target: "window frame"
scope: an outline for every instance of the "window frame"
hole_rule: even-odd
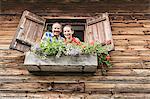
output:
[[[57,19],[62,20],[72,20],[77,19],[75,20],[85,20],[84,24],[82,25],[81,26],[83,26],[84,26],[84,29],[80,31],[83,31],[83,35],[82,33],[83,36],[81,40],[82,41],[84,42],[85,36],[86,22],[87,16],[86,18],[78,17],[48,17],[50,18],[46,18],[45,26],[43,31],[48,31],[48,24],[54,24],[52,23],[54,22],[48,23],[47,20],[57,20]],[[77,24],[78,25],[73,24],[76,22],[72,22],[71,25],[69,21],[68,24],[66,23],[67,24],[63,23],[63,24],[60,22],[62,25],[68,25],[69,24],[70,25],[77,26],[81,27]],[[79,24],[81,23],[80,22],[80,21],[79,22]],[[74,31],[76,31],[75,28]],[[57,22],[58,21],[56,21],[56,22]],[[77,35],[77,34],[76,33],[76,35]],[[78,38],[79,38],[79,37],[78,36]]]

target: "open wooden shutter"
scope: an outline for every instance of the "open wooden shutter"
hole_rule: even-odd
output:
[[[45,23],[45,19],[42,18],[28,11],[24,11],[18,26],[16,32],[16,33],[11,43],[10,48],[25,52],[29,50],[31,46],[35,44],[40,41],[42,36]]]
[[[85,34],[85,42],[93,41],[97,41],[103,44],[108,44],[112,46],[107,50],[109,51],[113,49],[114,49],[114,45],[113,42],[111,29],[108,15],[107,13],[102,13],[104,14],[100,14],[97,16],[89,18],[85,21],[87,21],[87,24]]]

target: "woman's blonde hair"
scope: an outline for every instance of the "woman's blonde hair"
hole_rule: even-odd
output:
[[[73,31],[74,31],[71,25],[65,25],[64,28],[67,27],[68,27]]]

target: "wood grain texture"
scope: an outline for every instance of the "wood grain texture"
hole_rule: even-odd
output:
[[[34,8],[35,4],[32,5],[26,4],[23,6],[16,4],[12,2],[6,3],[10,6],[5,6],[6,9],[2,9],[3,13],[0,17],[1,22],[0,25],[3,28],[0,28],[0,91],[0,98],[9,99],[42,99],[44,96],[44,99],[53,99],[57,98],[72,99],[79,99],[83,98],[88,99],[109,99],[113,98],[128,99],[149,99],[150,97],[149,93],[150,93],[150,59],[149,38],[150,32],[149,28],[150,18],[148,3],[144,4],[142,0],[138,5],[134,4],[130,4],[128,5],[124,3],[121,5],[117,3],[113,4],[109,7],[105,5],[100,4],[90,5],[92,3],[85,3],[85,2],[80,5],[75,3],[68,6],[67,7],[68,9],[60,4],[55,5],[51,6],[48,3],[46,7],[39,3],[42,7]],[[24,57],[23,59],[24,54],[20,52],[13,50],[9,50],[8,47],[17,27],[22,12],[25,8],[25,6],[33,12],[46,18],[57,18],[60,16],[63,18],[70,18],[69,16],[76,18],[80,18],[84,19],[90,16],[95,15],[95,12],[104,12],[109,10],[109,17],[111,24],[115,49],[114,51],[110,52],[111,58],[111,62],[114,66],[107,71],[107,76],[101,76],[101,71],[99,66],[95,74],[91,75],[65,75],[37,76],[30,74],[27,70],[23,65]],[[52,85],[56,87],[52,87],[57,90],[48,91],[48,87]],[[117,12],[124,12],[122,13],[115,13]],[[72,8],[68,8],[68,7],[73,6]],[[69,13],[73,11],[75,13]],[[81,84],[82,87],[80,87],[80,82]],[[76,91],[73,92],[74,88]],[[53,9],[48,9],[51,7]],[[68,0],[64,0],[67,2]],[[79,88],[79,92],[77,89]],[[47,10],[44,9],[48,8]],[[132,13],[137,12],[139,13]]]

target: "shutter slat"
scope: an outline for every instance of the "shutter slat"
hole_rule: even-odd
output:
[[[102,18],[98,19],[100,18],[96,19],[92,18],[94,19],[90,20],[89,19],[88,26],[91,25],[101,22],[106,20],[106,18]]]
[[[103,43],[105,39],[105,34],[104,36],[105,33],[103,27],[103,22],[99,22],[101,23],[97,23],[97,24],[99,28],[98,27],[99,39],[100,43]]]
[[[105,41],[109,41],[110,39],[111,43],[111,48],[108,50],[113,50],[114,48],[113,40],[112,37],[112,33],[110,24],[109,20],[108,13],[104,13],[106,14],[102,14],[104,15],[102,16],[106,18],[106,21],[103,21],[104,25],[105,33]]]
[[[26,18],[36,23],[44,25],[42,24],[44,24],[42,20],[41,22],[39,19],[34,18],[30,16],[25,16]]]
[[[94,38],[95,41],[98,41],[98,34],[97,36],[98,33],[96,25],[97,24],[93,25],[92,24]]]

